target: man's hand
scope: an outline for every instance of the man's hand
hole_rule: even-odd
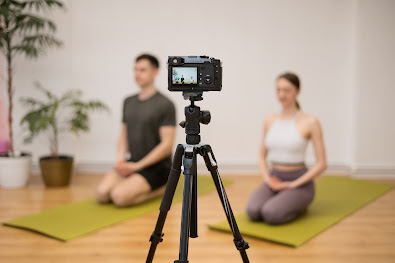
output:
[[[294,188],[295,187],[292,181],[283,181],[277,177],[276,176],[272,176],[270,177],[269,186],[270,188],[275,191],[279,191],[287,189]]]
[[[126,177],[131,175],[136,172],[140,170],[140,167],[138,163],[136,162],[117,161],[115,164],[115,170],[122,176]]]

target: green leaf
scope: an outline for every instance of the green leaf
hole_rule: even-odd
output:
[[[21,98],[20,100],[25,106],[34,108],[34,107],[38,106],[42,107],[46,105],[41,101],[37,100],[33,98]]]
[[[7,18],[14,16],[20,12],[21,8],[13,8],[6,4],[2,3],[0,6],[0,15],[6,20],[10,20]]]
[[[49,126],[51,126],[53,122],[53,118],[48,114],[47,114],[50,109],[52,105],[50,105],[28,113],[22,118],[21,123],[28,123],[29,135],[26,139],[25,137],[25,142],[31,142],[33,138],[37,136],[40,132],[47,130]]]
[[[87,110],[90,110],[95,111],[93,110],[100,111],[109,111],[109,109],[106,105],[99,101],[97,101],[91,100],[93,101],[84,102],[80,100],[76,100],[71,103],[71,105],[75,108],[79,108]]]
[[[82,92],[79,90],[71,90],[67,91],[60,99],[60,102],[65,102],[74,100],[82,96]]]
[[[15,26],[11,27],[10,32],[14,32],[19,31],[25,33],[34,30],[37,32],[41,32],[41,31],[46,29],[50,31],[50,32],[54,32],[56,31],[56,27],[55,23],[48,19],[38,16],[31,14],[20,14],[16,16],[11,21],[11,23]]]
[[[39,55],[44,54],[44,50],[35,46],[27,45],[19,44],[21,45],[16,45],[11,48],[11,54],[22,54],[30,58],[37,58]]]
[[[36,81],[35,83],[34,81],[34,86],[39,90],[46,95],[48,99],[52,100],[56,100],[56,95],[54,94],[49,90],[44,88],[40,83]]]
[[[87,103],[87,108],[92,110],[101,111],[107,111],[108,113],[109,109],[106,105],[99,101],[92,100]]]
[[[30,1],[22,1],[21,4],[28,9],[34,9],[37,11],[39,11],[52,8],[54,7],[63,8],[64,6],[62,2],[54,0],[32,0]]]
[[[24,45],[29,46],[37,46],[41,48],[44,47],[60,47],[62,44],[63,43],[52,36],[51,35],[37,34],[38,35],[31,36],[27,36],[23,38],[21,43]]]
[[[76,134],[77,134],[78,136],[79,132],[84,131],[84,132],[89,131],[89,128],[88,123],[89,119],[87,113],[81,110],[76,110],[78,111],[75,111],[73,116],[70,122],[71,131]]]

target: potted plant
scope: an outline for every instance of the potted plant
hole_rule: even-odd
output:
[[[14,58],[19,55],[29,58],[36,58],[44,54],[47,48],[62,46],[62,42],[55,38],[56,26],[52,21],[42,16],[42,11],[57,8],[63,8],[63,3],[55,0],[34,0],[28,1],[6,0],[0,0],[0,51],[4,56],[7,63],[6,78],[7,78],[8,110],[8,128],[9,132],[8,153],[0,155],[0,186],[6,188],[16,188],[25,186],[30,174],[30,165],[31,161],[30,154],[15,151],[14,147],[12,119],[13,101],[14,88],[13,85]]]
[[[49,141],[50,155],[41,157],[39,161],[44,182],[46,186],[64,186],[69,184],[72,172],[73,157],[65,155],[59,154],[59,139],[61,134],[65,132],[71,132],[77,135],[81,132],[85,132],[89,131],[89,113],[93,111],[109,111],[108,107],[103,103],[97,100],[85,101],[81,100],[82,92],[78,90],[71,90],[59,97],[49,90],[42,87],[39,83],[35,83],[36,88],[45,96],[46,100],[41,100],[34,98],[21,98],[21,101],[29,110],[21,121],[22,125],[27,124],[28,135],[24,140],[25,143],[30,143],[37,136],[44,132]]]

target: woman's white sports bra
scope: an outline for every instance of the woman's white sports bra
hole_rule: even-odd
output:
[[[266,148],[268,149],[268,161],[275,164],[292,165],[304,164],[308,140],[301,135],[297,129],[296,124],[296,119],[299,114],[297,114],[294,118],[290,120],[282,120],[278,118],[276,119],[270,128],[266,136],[265,141]]]

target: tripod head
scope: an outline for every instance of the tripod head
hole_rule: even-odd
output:
[[[211,116],[210,112],[205,110],[201,111],[199,106],[194,105],[195,101],[199,101],[203,100],[203,92],[183,92],[184,99],[189,99],[191,103],[190,105],[185,107],[185,115],[186,119],[178,124],[185,129],[186,136],[186,140],[187,144],[191,144],[192,145],[200,143],[200,123],[204,124],[208,124],[211,120]]]

